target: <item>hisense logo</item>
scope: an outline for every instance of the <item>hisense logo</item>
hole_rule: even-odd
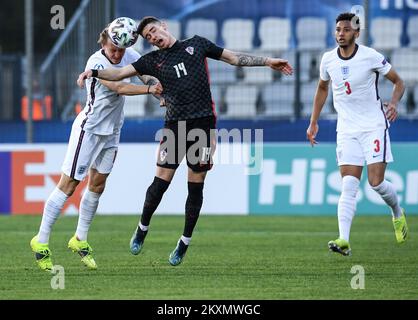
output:
[[[258,198],[259,205],[273,205],[279,203],[287,203],[291,205],[321,205],[325,204],[332,205],[336,205],[339,199],[341,190],[341,179],[339,171],[334,162],[328,164],[326,159],[322,158],[311,159],[301,158],[296,158],[291,160],[290,171],[283,172],[283,167],[288,168],[289,165],[274,159],[263,159],[263,169],[260,175]],[[393,170],[386,170],[386,178],[393,183],[398,193],[399,200],[409,205],[414,205],[418,204],[418,170],[407,171],[405,177]],[[384,205],[383,201],[377,193],[365,181],[362,185],[357,195],[357,203],[364,199],[376,205]],[[326,169],[332,165],[333,171],[329,172]]]

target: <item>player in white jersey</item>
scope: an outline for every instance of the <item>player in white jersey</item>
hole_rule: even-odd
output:
[[[372,187],[392,209],[392,218],[397,242],[402,243],[406,240],[408,231],[404,210],[400,207],[394,186],[384,178],[387,163],[393,161],[388,130],[390,121],[394,121],[397,117],[397,105],[405,91],[403,82],[394,69],[386,60],[383,55],[371,48],[356,44],[355,40],[359,37],[360,27],[358,17],[351,13],[343,13],[337,17],[335,35],[338,47],[324,54],[320,65],[320,77],[314,100],[310,124],[307,130],[307,136],[312,146],[317,143],[315,139],[319,129],[317,122],[328,94],[329,80],[332,84],[334,106],[338,114],[337,127],[337,159],[342,179],[342,190],[338,205],[339,238],[328,243],[329,250],[350,256],[349,234],[356,207],[356,197],[360,182],[363,166],[366,161],[369,183]],[[383,104],[378,93],[378,80],[380,74],[395,84],[391,101]]]
[[[66,201],[73,193],[80,182],[89,174],[88,186],[83,194],[80,204],[78,225],[75,234],[68,243],[68,247],[79,254],[83,263],[91,269],[96,269],[97,266],[91,254],[92,250],[87,241],[87,233],[99,203],[99,199],[105,188],[106,180],[112,169],[117,153],[121,128],[123,123],[123,115],[124,95],[154,94],[159,95],[162,91],[161,84],[154,78],[145,76],[140,79],[148,85],[135,85],[129,83],[129,79],[125,82],[113,82],[101,80],[95,78],[89,79],[87,87],[88,100],[85,107],[78,115],[73,123],[67,151],[62,168],[61,178],[57,186],[46,201],[39,233],[32,239],[30,243],[39,267],[43,270],[49,271],[53,267],[48,243],[52,227],[59,215]],[[98,68],[103,69],[111,67],[118,68],[128,65],[138,60],[140,56],[133,48],[122,49],[113,45],[108,37],[107,31],[105,28],[100,35],[99,42],[103,48],[91,56],[86,65],[86,69]]]

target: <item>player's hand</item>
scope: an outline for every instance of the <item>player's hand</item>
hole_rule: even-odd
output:
[[[161,83],[158,82],[157,84],[150,86],[149,93],[155,95],[159,95],[163,92],[163,88],[161,84]]]
[[[289,64],[287,60],[276,58],[269,58],[268,63],[269,66],[274,70],[280,71],[281,72],[286,75],[292,75],[293,73],[293,69],[291,65]]]
[[[92,72],[91,70],[87,70],[80,74],[77,80],[77,84],[80,88],[84,88],[84,80],[85,80],[92,77]]]
[[[316,122],[314,123],[311,122],[307,130],[307,138],[310,142],[312,147],[316,144],[317,144],[317,141],[315,139],[316,136],[319,130],[319,126]]]
[[[396,120],[398,115],[397,109],[396,105],[392,103],[387,103],[387,101],[384,105],[386,112],[386,116],[389,121],[392,122]]]

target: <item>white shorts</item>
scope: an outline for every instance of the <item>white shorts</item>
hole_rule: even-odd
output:
[[[74,124],[72,128],[66,155],[62,167],[62,172],[68,176],[76,180],[81,181],[85,178],[88,173],[89,168],[93,168],[102,174],[108,174],[111,172],[117,154],[120,137],[120,133],[109,135],[96,135],[82,130],[79,124]]]
[[[379,129],[377,130],[368,132],[346,133],[338,132],[337,135],[337,149],[336,147],[337,161],[339,166],[344,165],[364,166],[364,162],[366,161],[367,165],[380,162],[387,163],[392,162],[393,160],[391,149],[389,134],[387,129]]]

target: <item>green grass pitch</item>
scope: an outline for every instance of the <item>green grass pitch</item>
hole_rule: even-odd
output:
[[[98,270],[94,271],[87,270],[81,263],[79,256],[67,249],[67,243],[76,229],[77,217],[60,217],[55,226],[50,241],[54,264],[63,265],[65,272],[65,289],[51,289],[51,275],[38,269],[29,246],[29,241],[38,229],[41,216],[0,216],[0,299],[131,299],[174,300],[178,299],[207,300],[324,299],[418,299],[418,242],[415,231],[418,220],[417,216],[408,216],[410,236],[406,244],[400,245],[396,244],[390,216],[357,216],[353,224],[351,237],[352,257],[345,257],[327,251],[327,242],[337,237],[337,217],[217,216],[202,215],[197,225],[191,245],[182,264],[176,267],[168,265],[168,255],[174,248],[183,228],[184,216],[165,216],[156,214],[153,218],[151,228],[142,251],[137,257],[129,253],[129,240],[138,220],[138,216],[96,216],[89,233],[89,242],[93,248]],[[352,266],[361,265],[365,272],[365,288],[354,290],[350,285],[355,274],[350,273]]]

